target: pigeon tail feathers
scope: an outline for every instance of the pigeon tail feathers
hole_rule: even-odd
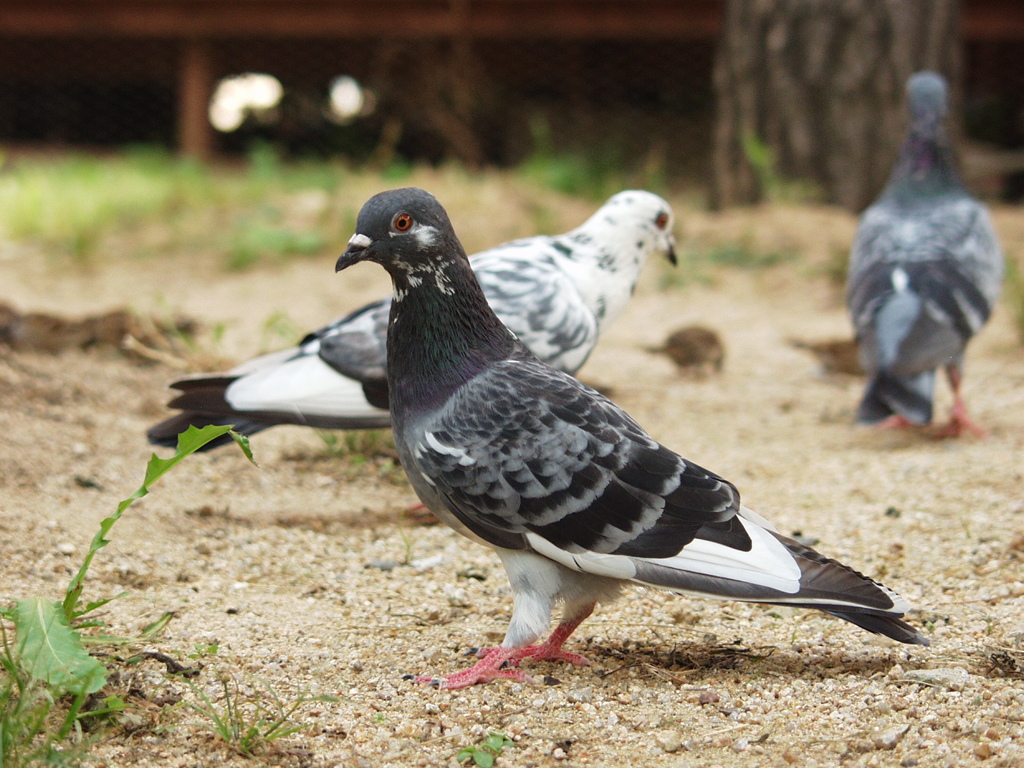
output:
[[[931,642],[911,625],[901,619],[890,616],[859,612],[840,611],[822,608],[823,612],[845,620],[872,633],[886,636],[900,643],[929,646]]]
[[[863,424],[875,424],[883,421],[893,415],[902,416],[914,424],[923,425],[931,422],[933,410],[933,398],[936,375],[934,369],[909,377],[899,377],[885,371],[875,373],[868,385],[857,411],[857,422]]]
[[[238,376],[217,376],[178,380],[171,385],[181,393],[169,402],[169,407],[181,409],[179,413],[149,428],[146,436],[151,444],[174,448],[177,443],[177,435],[192,425],[198,428],[210,425],[233,425],[240,434],[251,435],[274,426],[285,424],[323,429],[378,429],[390,427],[390,413],[370,405],[363,393],[363,384],[337,375],[320,390],[307,384],[292,392],[292,400],[284,396],[290,391],[286,387],[275,389],[274,380],[280,385],[284,373],[290,382],[296,379],[296,371],[283,365]],[[297,359],[303,371],[309,371],[310,366],[326,369],[323,363],[313,356]],[[202,451],[228,444],[230,439],[209,442]],[[260,390],[267,395],[262,400]]]

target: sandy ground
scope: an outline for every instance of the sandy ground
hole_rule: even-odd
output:
[[[590,668],[537,664],[535,686],[499,683],[449,693],[402,679],[406,673],[446,674],[468,665],[466,649],[500,640],[510,613],[511,598],[499,561],[488,551],[405,511],[416,499],[386,454],[361,461],[335,455],[315,432],[278,428],[252,439],[259,470],[232,447],[188,460],[130,509],[93,565],[85,598],[127,593],[104,610],[112,632],[132,638],[167,610],[175,616],[156,640],[106,651],[117,691],[131,691],[129,718],[94,747],[95,765],[228,766],[251,764],[201,728],[203,717],[173,702],[200,698],[155,659],[129,665],[116,660],[140,649],[158,650],[202,671],[192,683],[217,701],[223,676],[235,681],[237,702],[329,694],[338,701],[306,705],[295,716],[308,730],[272,745],[260,760],[287,766],[452,766],[458,750],[500,730],[514,739],[498,766],[809,766],[1024,765],[1024,498],[1024,353],[1004,307],[969,350],[966,397],[989,438],[939,442],[920,434],[882,433],[850,426],[861,382],[820,375],[816,361],[789,340],[830,338],[850,333],[838,292],[813,268],[852,236],[853,218],[833,211],[772,209],[721,216],[683,215],[682,237],[738,230],[779,238],[803,253],[801,262],[756,272],[718,268],[664,288],[667,267],[649,265],[634,302],[602,342],[580,376],[602,387],[664,443],[736,482],[748,504],[788,531],[819,540],[817,547],[897,589],[916,606],[910,618],[932,638],[931,648],[903,647],[821,614],[636,591],[588,619],[569,646],[593,660]],[[0,374],[0,602],[35,595],[58,598],[101,520],[138,486],[150,451],[142,432],[165,413],[166,385],[178,373],[166,365],[140,365],[111,352],[68,352],[57,356],[2,352]],[[82,314],[128,305],[142,312],[176,310],[225,329],[215,353],[233,361],[282,343],[263,329],[275,312],[285,312],[299,330],[311,328],[387,289],[384,273],[368,265],[335,277],[329,258],[230,274],[198,259],[139,259],[115,252],[87,272],[24,249],[7,249],[0,264],[2,297],[20,308]],[[727,346],[724,372],[701,379],[681,376],[669,361],[643,350],[693,321],[715,328]],[[1020,211],[1006,209],[996,217],[1008,250],[1019,255],[1024,233]],[[937,412],[944,417],[950,398],[942,387]]]

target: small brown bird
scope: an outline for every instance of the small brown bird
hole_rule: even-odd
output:
[[[676,330],[669,335],[663,346],[648,348],[649,352],[666,355],[678,366],[681,372],[698,376],[704,376],[712,372],[722,371],[725,355],[725,347],[716,331],[697,325],[693,325]]]
[[[806,341],[792,338],[789,343],[796,348],[810,351],[820,362],[823,374],[842,374],[860,376],[864,376],[864,371],[860,361],[858,347],[855,339],[833,339],[818,341]]]

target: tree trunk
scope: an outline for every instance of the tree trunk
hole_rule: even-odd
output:
[[[764,172],[750,163],[751,140],[770,149],[774,172],[787,179],[808,179],[822,189],[825,200],[858,212],[872,201],[888,179],[906,125],[905,84],[911,73],[925,68],[939,71],[949,80],[954,108],[959,104],[961,57],[958,0],[727,0],[723,36],[718,49],[714,75],[718,111],[714,139],[713,201],[718,207],[756,202],[764,197]]]

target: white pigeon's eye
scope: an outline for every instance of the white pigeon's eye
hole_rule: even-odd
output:
[[[663,229],[667,226],[669,219],[668,213],[664,212],[660,212],[657,216],[655,220],[655,224],[659,229]]]
[[[399,232],[404,232],[409,230],[413,223],[412,217],[406,213],[399,213],[393,218],[392,227]]]

